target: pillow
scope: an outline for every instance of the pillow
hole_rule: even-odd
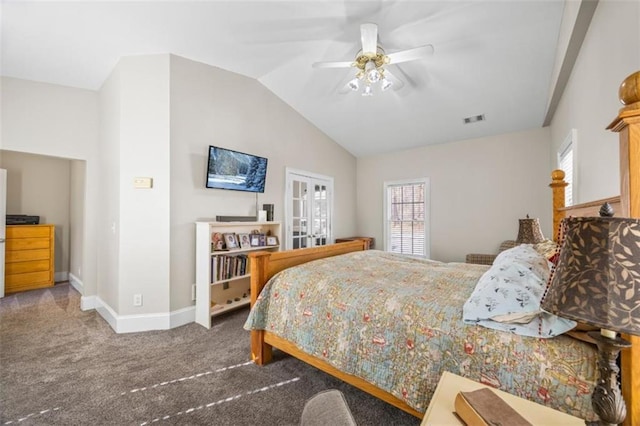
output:
[[[533,245],[533,247],[538,253],[551,262],[555,265],[557,262],[558,245],[555,241],[549,240],[545,240],[541,242]]]
[[[575,327],[576,322],[561,318],[541,310],[540,304],[549,276],[549,264],[546,258],[537,252],[532,245],[522,244],[499,254],[491,267],[480,279],[471,295],[463,307],[463,320],[469,324],[478,324],[486,327],[533,337],[552,337],[565,332]]]

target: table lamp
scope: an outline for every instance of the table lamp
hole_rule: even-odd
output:
[[[519,226],[518,235],[516,241],[517,244],[536,244],[541,242],[545,239],[541,230],[540,226],[539,219],[535,218],[529,218],[529,215],[527,215],[526,219],[519,219]]]
[[[622,423],[626,416],[626,407],[618,382],[619,369],[617,361],[620,350],[632,346],[628,341],[618,336],[617,332],[640,335],[640,219],[604,217],[576,217],[563,219],[564,238],[561,244],[558,264],[553,273],[541,305],[544,310],[559,316],[601,328],[601,332],[593,331],[587,334],[597,342],[599,378],[592,395],[592,405],[601,422],[595,424],[616,425]]]

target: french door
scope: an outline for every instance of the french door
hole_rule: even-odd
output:
[[[285,215],[286,224],[285,229],[285,249],[294,249],[319,246],[333,243],[332,226],[333,178],[302,171],[286,168],[287,182],[285,201],[286,208]]]

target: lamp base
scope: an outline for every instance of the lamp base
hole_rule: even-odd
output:
[[[600,420],[599,422],[589,423],[596,425],[609,425],[614,426],[622,423],[626,416],[626,405],[621,393],[618,381],[618,377],[620,369],[617,364],[617,360],[620,350],[631,346],[630,342],[619,337],[614,339],[603,336],[599,331],[589,331],[588,336],[595,340],[598,347],[598,361],[599,377],[598,382],[592,394],[592,404],[594,411],[598,416]]]

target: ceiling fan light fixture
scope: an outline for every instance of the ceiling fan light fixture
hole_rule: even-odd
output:
[[[393,84],[393,82],[389,80],[385,77],[383,77],[381,81],[381,87],[382,91],[385,91],[389,89]]]
[[[354,78],[348,82],[348,87],[353,91],[357,91],[359,88],[359,82],[357,77],[355,78]]]
[[[366,85],[362,94],[362,96],[372,96],[373,94],[372,90],[370,85]]]
[[[381,77],[381,73],[379,69],[377,68],[375,63],[373,61],[369,61],[366,65],[365,68],[365,72],[366,78],[369,83],[375,83],[379,81]]]

